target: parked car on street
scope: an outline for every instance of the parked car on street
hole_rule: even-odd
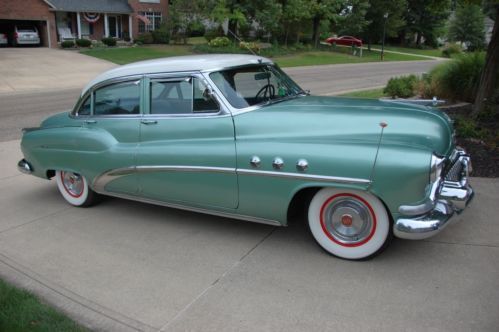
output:
[[[342,36],[338,37],[330,37],[326,39],[326,42],[332,45],[337,45],[350,46],[355,45],[353,46],[361,47],[362,45],[362,40],[356,38],[351,36]]]
[[[21,146],[24,157],[18,164],[19,171],[47,179],[55,178],[59,191],[66,201],[75,206],[89,206],[101,194],[194,211],[279,226],[286,226],[290,217],[296,212],[307,210],[305,218],[315,240],[329,253],[347,259],[364,259],[379,253],[389,242],[393,235],[406,239],[422,239],[435,235],[449,224],[452,216],[463,211],[474,194],[467,177],[471,168],[470,157],[454,144],[454,133],[451,121],[445,114],[431,107],[386,101],[310,96],[269,59],[256,56],[230,54],[177,57],[140,62],[119,67],[101,74],[85,87],[73,110],[49,117],[38,127],[24,129]]]
[[[7,34],[0,32],[0,46],[4,46],[8,45],[8,41]]]
[[[40,39],[38,31],[36,27],[31,25],[17,25],[14,27],[13,42],[13,46],[22,45],[40,45]]]

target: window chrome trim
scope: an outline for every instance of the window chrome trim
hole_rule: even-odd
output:
[[[109,79],[98,83],[93,86],[87,90],[85,92],[78,100],[70,115],[71,118],[90,118],[92,117],[105,118],[109,117],[114,119],[122,117],[127,118],[141,116],[142,112],[142,108],[139,114],[134,114],[126,115],[122,114],[112,115],[93,115],[94,101],[94,93],[96,90],[109,85],[128,82],[131,81],[138,80],[141,85],[144,75],[132,75],[115,78]],[[80,109],[81,105],[86,99],[88,95],[91,95],[91,115],[78,115],[77,111]],[[142,92],[140,95],[140,99],[139,104],[142,100]]]
[[[144,117],[161,119],[160,118],[172,119],[185,118],[206,118],[230,116],[231,113],[223,102],[219,95],[214,93],[215,101],[219,107],[219,112],[204,112],[177,114],[151,114],[150,111],[151,105],[150,101],[151,97],[150,87],[152,82],[177,82],[189,78],[194,78],[198,79],[214,92],[213,84],[206,80],[206,77],[199,72],[173,72],[171,73],[151,74],[147,74],[144,76],[150,80],[145,86],[147,91],[144,92],[144,98],[149,98],[148,107],[142,113]],[[191,106],[193,110],[194,94],[194,90],[192,92]],[[192,83],[192,90],[195,87]]]

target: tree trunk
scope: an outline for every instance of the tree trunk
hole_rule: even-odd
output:
[[[421,41],[422,37],[421,31],[419,31],[417,32],[416,45],[420,46],[418,45],[421,45]]]
[[[491,38],[487,51],[485,66],[481,76],[473,109],[472,116],[476,117],[479,113],[483,111],[487,101],[493,97],[495,89],[498,83],[499,69],[499,25],[496,18]]]
[[[288,45],[288,39],[289,31],[289,27],[290,26],[286,25],[285,32],[285,47],[289,46]]]
[[[313,33],[312,38],[314,45],[315,49],[316,48],[318,47],[319,33],[320,22],[321,20],[319,16],[315,16],[313,19]]]

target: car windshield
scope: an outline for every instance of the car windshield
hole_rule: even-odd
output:
[[[239,109],[261,104],[268,104],[296,97],[306,93],[280,69],[276,65],[263,64],[229,69],[211,73],[210,77],[215,84],[232,106]]]
[[[33,27],[27,26],[18,26],[17,29],[18,32],[35,32],[35,29]]]

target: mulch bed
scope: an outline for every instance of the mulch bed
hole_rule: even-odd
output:
[[[481,141],[473,139],[467,139],[457,138],[457,144],[465,149],[467,153],[471,154],[472,167],[472,171],[471,176],[482,177],[499,177],[499,149],[497,148],[491,147]]]
[[[499,177],[499,148],[491,144],[477,139],[469,138],[457,137],[457,145],[463,148],[471,155],[472,167],[472,171],[471,176],[482,177],[488,177],[492,178]],[[442,106],[438,108],[447,113],[452,119],[459,115],[464,116],[468,116],[471,111],[471,104],[467,103],[457,103],[455,104]],[[492,125],[494,132],[497,128],[497,124],[495,121]]]

